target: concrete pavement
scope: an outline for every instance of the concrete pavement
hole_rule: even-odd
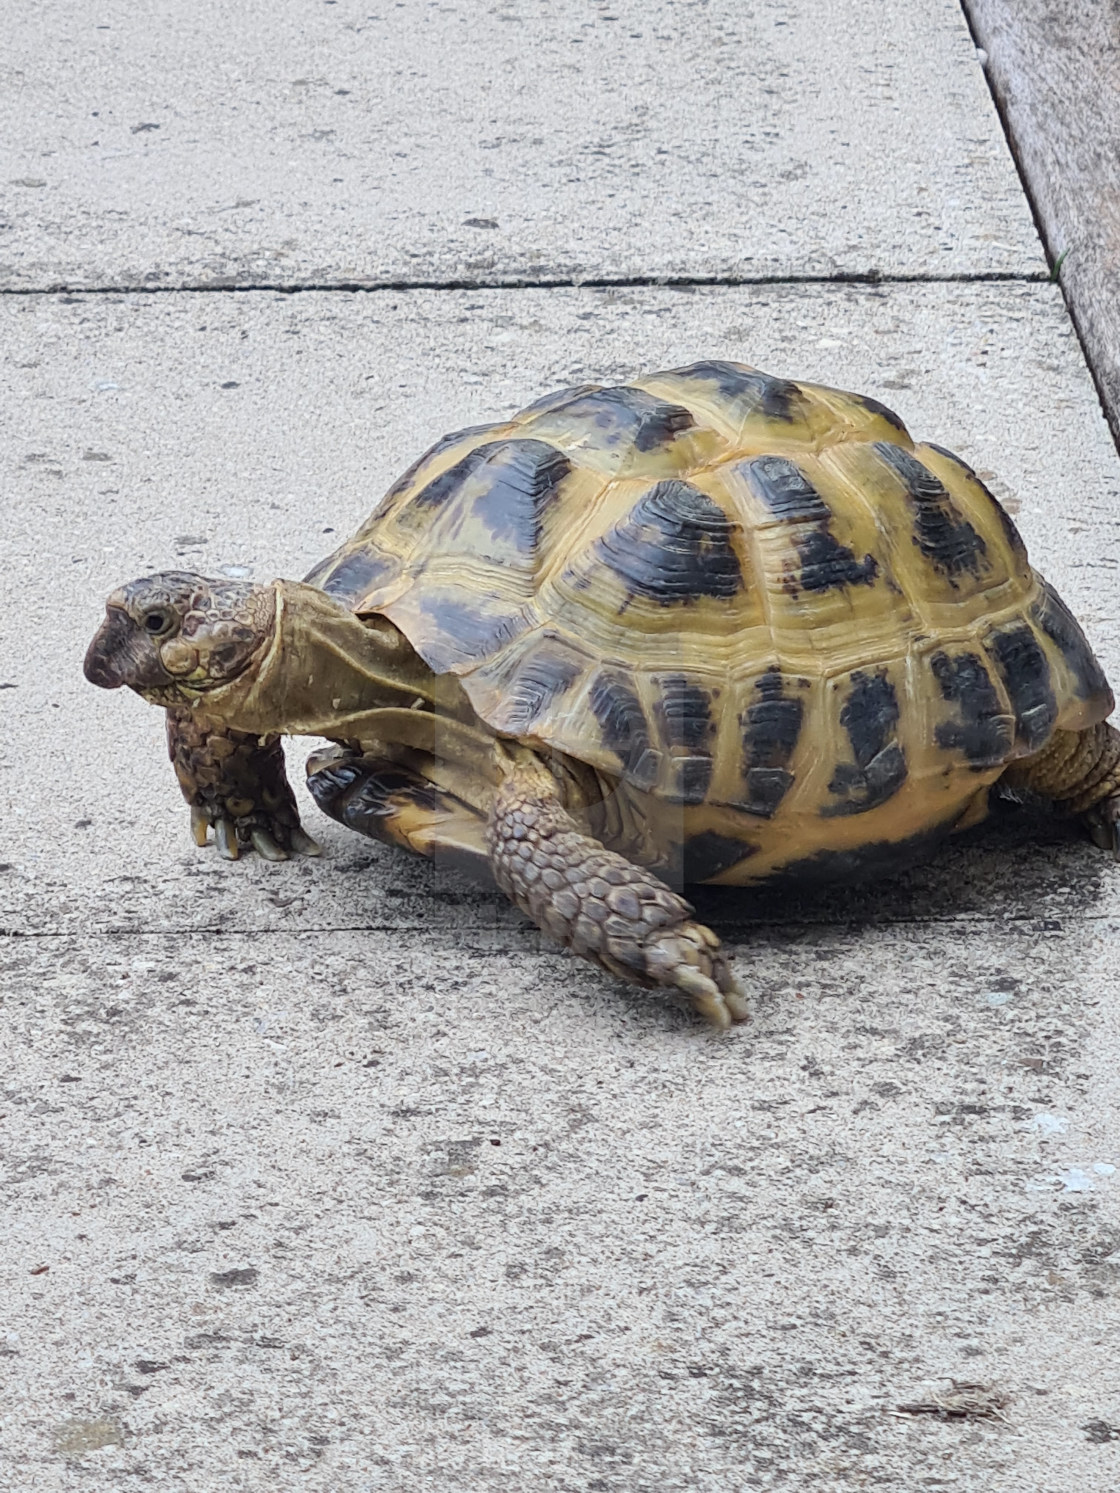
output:
[[[879,274],[1045,273],[1038,241],[955,0],[740,4],[631,0],[502,0],[502,4],[247,3],[157,1],[140,9],[121,0],[63,0],[7,40],[0,129],[8,148],[0,197],[0,284],[22,288],[275,284],[527,282],[610,277]]]
[[[301,801],[329,856],[319,863],[226,865],[191,846],[154,709],[85,686],[79,661],[110,586],[153,567],[296,576],[365,514],[395,473],[441,430],[506,413],[552,386],[721,355],[865,390],[898,410],[917,434],[952,446],[990,478],[1116,678],[1120,677],[1120,468],[1058,290],[1037,278],[1043,261],[954,8],[869,6],[842,37],[832,8],[771,4],[749,18],[757,46],[727,95],[749,100],[763,55],[793,68],[789,105],[832,203],[861,214],[876,260],[920,277],[948,258],[950,283],[375,291],[13,294],[0,299],[8,604],[0,614],[2,853],[4,1286],[0,1487],[7,1489],[384,1489],[673,1490],[943,1488],[965,1493],[1110,1493],[1117,1483],[1117,1349],[1120,874],[1068,828],[1011,811],[898,883],[797,897],[701,893],[758,1004],[754,1021],[725,1038],[551,950],[502,899],[348,834]],[[142,232],[70,200],[53,241],[30,213],[17,226],[39,269],[17,285],[136,283],[138,265],[167,285],[219,272],[253,277],[232,229],[209,260],[168,254],[163,224],[203,177],[136,178],[124,197]],[[789,133],[762,141],[754,168],[778,195],[755,218],[719,208],[712,246],[691,238],[681,261],[696,276],[755,260],[821,273],[813,213],[788,212],[789,258],[774,235]],[[913,142],[950,245],[915,217],[904,171],[872,203],[830,132],[846,109],[880,108],[889,66],[909,68],[892,139]],[[611,209],[550,243],[555,264],[664,267],[668,251],[636,230],[652,163],[586,172]],[[245,132],[235,170],[284,187],[270,208],[291,227],[294,276],[352,253],[338,221],[299,210],[300,167],[277,179],[259,133]],[[151,29],[181,78],[229,77],[250,22],[228,17],[228,33]],[[735,111],[699,108],[721,75],[696,58],[689,118],[710,128],[719,204],[734,199]],[[649,29],[607,110],[657,108],[677,52]],[[950,1421],[898,1412],[955,1380],[982,1382],[1004,1418]],[[409,115],[428,155],[418,199],[433,214],[457,159],[430,105]],[[135,35],[104,86],[122,120],[161,93]],[[561,19],[511,4],[481,24],[491,57],[504,28],[553,46]],[[225,124],[253,98],[243,66],[196,157],[217,161]],[[330,38],[339,6],[283,12],[277,36]],[[59,48],[49,89],[57,116],[78,94],[73,49]],[[459,273],[460,239],[434,234],[423,276]],[[392,18],[404,45],[421,24],[451,27],[456,14],[404,6]],[[537,53],[511,41],[507,76],[532,85]],[[486,275],[524,277],[526,260],[507,244]],[[389,236],[360,263],[376,277],[406,239]],[[975,151],[988,165],[960,171],[956,205],[942,167]],[[834,239],[830,263],[858,272],[864,247]],[[312,47],[295,77],[331,75]],[[707,6],[696,26],[746,26]],[[666,196],[691,212],[687,183]]]

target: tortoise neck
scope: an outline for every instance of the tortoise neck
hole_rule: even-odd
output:
[[[377,616],[363,621],[319,589],[299,582],[280,580],[273,583],[276,602],[274,629],[256,664],[229,685],[205,692],[197,707],[235,729],[262,734],[316,735],[344,739],[361,737],[360,721],[375,710],[423,701],[429,708],[444,689],[401,632],[386,619]]]

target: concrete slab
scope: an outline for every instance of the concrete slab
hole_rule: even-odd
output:
[[[864,0],[857,8],[725,1],[681,6],[669,0],[504,0],[498,5],[369,6],[368,0],[255,4],[102,1],[60,0],[6,38],[0,129],[6,148],[0,195],[0,286],[15,288],[420,282],[516,283],[610,277],[1046,274],[1042,250],[956,0]]]
[[[10,402],[2,537],[16,601],[0,618],[5,711],[3,1120],[8,1245],[3,1353],[11,1370],[0,1486],[110,1491],[138,1478],[188,1493],[210,1488],[611,1490],[947,1487],[961,1493],[1111,1493],[1115,1480],[1120,1032],[1112,1000],[1120,935],[1120,875],[1088,845],[1013,817],[894,888],[780,902],[732,894],[703,900],[757,997],[753,1023],[721,1040],[671,1008],[553,953],[501,902],[307,815],[332,854],[317,865],[227,867],[191,847],[153,709],[85,686],[79,661],[107,590],[124,577],[166,564],[297,574],[367,511],[395,472],[438,431],[507,411],[553,385],[722,354],[865,389],[996,478],[1038,558],[1087,624],[1107,668],[1119,675],[1117,460],[1055,287],[970,285],[867,288],[19,298],[0,306]],[[1009,1398],[1001,1419],[948,1422],[897,1412],[954,1380],[979,1381]]]
[[[1082,923],[1043,939],[1016,929],[872,929],[857,941],[831,930],[760,933],[750,954],[766,985],[754,1023],[723,1040],[635,994],[607,992],[592,971],[550,958],[494,957],[376,934],[19,940],[8,963],[5,1144],[5,1488],[115,1490],[139,1480],[186,1493],[222,1488],[550,1490],[951,1488],[969,1493],[1112,1493],[1116,1473],[1107,1429],[1120,1424],[1116,1300],[1118,1244],[1115,956],[1120,923],[1087,934]],[[897,1411],[954,1380],[982,1382],[1008,1396],[1004,1420],[945,1422]]]
[[[391,855],[323,820],[304,794],[308,820],[333,851],[326,863],[229,867],[190,844],[184,808],[164,757],[161,714],[124,692],[107,695],[84,684],[79,664],[109,591],[126,579],[165,567],[297,577],[366,515],[394,476],[442,431],[508,413],[550,388],[718,355],[746,357],[764,367],[860,388],[897,407],[915,431],[953,447],[991,477],[1019,520],[1033,552],[1088,628],[1107,668],[1120,678],[1120,621],[1110,580],[1120,563],[1119,468],[1056,287],[967,285],[886,289],[786,287],[716,291],[618,291],[21,298],[0,306],[9,382],[19,391],[8,407],[5,538],[20,601],[0,615],[8,746],[3,927],[34,932],[366,925],[514,930],[519,924],[501,899],[474,895],[452,911],[424,864]],[[1041,860],[1030,837],[1010,846],[1014,876],[959,854],[879,904],[885,915],[1059,915],[1071,895],[1076,905],[1116,896],[1116,882],[1091,850],[1057,834]],[[839,899],[832,916],[866,910],[865,898]],[[734,897],[727,914],[739,922],[755,903]]]

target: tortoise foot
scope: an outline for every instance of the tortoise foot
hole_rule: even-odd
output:
[[[547,770],[527,753],[505,763],[506,778],[495,800],[486,832],[494,878],[500,888],[549,935],[616,976],[644,987],[676,990],[687,996],[694,1009],[719,1029],[747,1019],[750,1007],[714,932],[693,919],[694,908],[651,873],[581,832],[559,802],[556,783]]]
[[[302,828],[294,795],[286,777],[282,746],[278,737],[264,738],[232,730],[190,711],[167,711],[168,748],[184,797],[190,806],[192,837],[198,846],[206,845],[212,826],[219,855],[233,861],[249,848],[268,861],[286,861],[291,853],[318,855],[322,849]]]

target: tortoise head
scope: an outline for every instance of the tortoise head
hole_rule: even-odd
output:
[[[274,629],[276,606],[274,588],[241,581],[213,580],[185,572],[168,572],[138,579],[118,589],[108,598],[105,618],[89,646],[84,663],[85,676],[91,683],[110,690],[126,684],[153,704],[173,706],[197,699],[200,693],[226,684],[243,672]]]

